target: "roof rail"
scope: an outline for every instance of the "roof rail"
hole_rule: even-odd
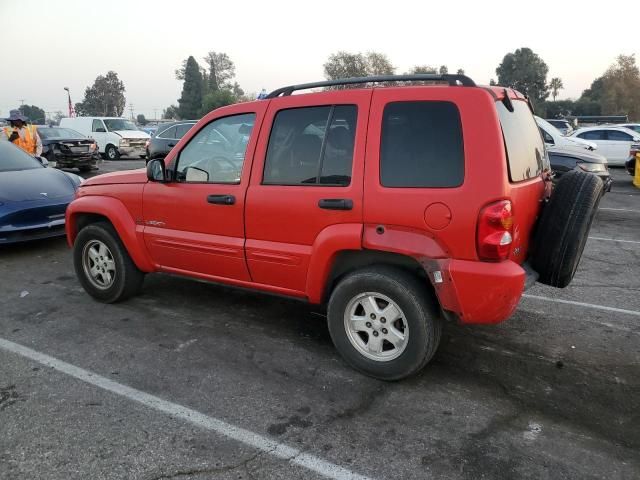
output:
[[[475,87],[476,85],[474,81],[465,75],[453,74],[408,74],[406,75],[385,75],[347,78],[287,86],[274,90],[265,97],[267,99],[275,98],[279,96],[289,96],[295,91],[300,90],[333,86],[370,83],[395,82],[430,81],[437,81],[446,82],[451,86],[460,86]]]

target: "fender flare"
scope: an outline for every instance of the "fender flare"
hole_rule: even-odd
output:
[[[137,225],[129,212],[121,201],[112,197],[102,196],[84,196],[74,200],[66,209],[66,231],[68,244],[72,248],[78,233],[77,224],[78,215],[91,214],[102,216],[109,220],[115,229],[133,261],[139,269],[145,272],[150,272],[156,269],[148,254],[144,245],[143,226]]]
[[[306,292],[308,299],[311,303],[318,304],[322,302],[324,291],[336,257],[341,251],[348,250],[362,250],[362,236],[363,224],[336,224],[328,227],[321,231],[315,240],[312,248],[312,252],[307,273]]]

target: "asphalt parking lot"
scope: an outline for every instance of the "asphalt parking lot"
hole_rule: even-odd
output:
[[[385,383],[362,376],[345,365],[332,347],[322,311],[306,304],[165,275],[148,275],[142,295],[119,305],[95,303],[81,288],[73,271],[70,252],[63,238],[0,248],[0,479],[359,479],[638,479],[640,470],[640,191],[631,185],[631,177],[617,169],[613,191],[604,197],[574,283],[564,291],[537,285],[527,293],[514,317],[502,325],[466,327],[447,325],[443,342],[433,362],[417,377],[397,383]],[[103,161],[98,173],[144,166],[144,160]]]

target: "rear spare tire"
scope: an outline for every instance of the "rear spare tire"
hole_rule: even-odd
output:
[[[555,287],[563,288],[569,285],[576,271],[586,243],[593,220],[603,193],[603,182],[596,175],[578,171],[571,171],[562,176],[555,187],[549,202],[543,209],[536,231],[532,256],[532,265],[539,275],[539,282]]]

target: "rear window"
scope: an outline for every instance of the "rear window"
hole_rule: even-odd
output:
[[[548,164],[544,144],[539,130],[532,114],[526,102],[519,100],[512,100],[514,111],[510,112],[501,101],[496,104],[503,132],[508,163],[510,181],[515,182],[523,181],[539,176]]]
[[[464,174],[464,158],[462,129],[459,111],[454,103],[440,101],[418,101],[414,102],[395,102],[387,104],[384,110],[382,124],[380,163],[380,182],[385,187],[415,187],[420,188],[455,187],[463,184]]]

